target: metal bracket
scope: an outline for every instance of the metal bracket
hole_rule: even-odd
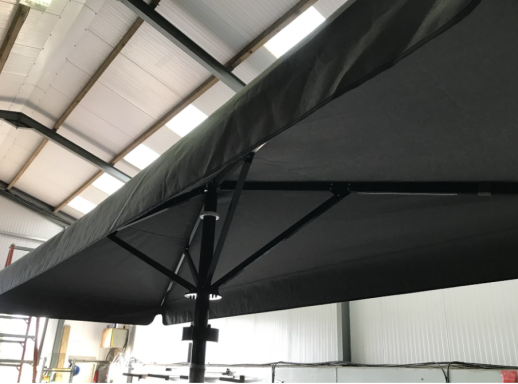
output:
[[[209,211],[203,211],[200,215],[200,219],[204,219],[204,217],[208,216],[215,217],[216,220],[220,220],[218,219],[220,218],[217,212]]]
[[[219,330],[211,327],[209,324],[207,328],[203,327],[195,327],[191,325],[192,326],[183,328],[182,341],[188,341],[190,340],[218,342],[219,336]]]

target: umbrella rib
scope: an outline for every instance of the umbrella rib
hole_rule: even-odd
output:
[[[249,266],[281,243],[289,238],[315,219],[324,213],[343,199],[348,193],[335,192],[333,196],[327,200],[305,216],[272,240],[238,265],[212,285],[212,288],[217,289],[236,277]]]
[[[219,260],[223,248],[239,201],[249,170],[253,160],[255,152],[251,152],[244,160],[238,180],[234,190],[232,198],[220,234],[209,269],[207,279],[207,283],[210,284]]]
[[[116,236],[117,233],[113,233],[107,236],[112,241],[138,258],[146,263],[156,270],[160,272],[170,278],[170,279],[186,288],[186,289],[191,290],[195,289],[195,286],[190,283],[159,263],[124,241]]]
[[[189,248],[186,248],[184,252],[184,255],[188,265],[190,271],[196,285],[198,285],[198,276],[199,276],[195,265],[191,255],[189,251]]]

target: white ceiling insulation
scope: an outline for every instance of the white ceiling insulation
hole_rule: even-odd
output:
[[[92,76],[137,18],[129,9],[116,0],[54,0],[44,12],[31,10],[18,37],[4,69],[0,75],[0,108],[21,111],[51,128]],[[144,23],[59,129],[60,134],[108,162],[210,76],[208,72],[150,26]],[[225,63],[296,4],[298,0],[267,0],[253,1],[231,0],[161,0],[156,10],[219,61]],[[51,205],[58,205],[95,174],[98,170],[88,163],[50,142],[42,151],[17,183],[16,187]],[[43,139],[34,132],[17,130],[0,121],[0,180],[9,184]],[[250,82],[276,60],[263,46],[233,72],[244,81]],[[207,116],[212,113],[235,94],[228,87],[219,82],[194,102],[193,106]],[[164,126],[142,144],[160,155],[178,141],[181,136]],[[4,38],[15,8],[11,1],[0,0],[0,39]],[[320,0],[313,7],[326,18],[346,0]],[[79,195],[94,204],[99,203],[109,195],[92,185]],[[138,168],[123,159],[116,166],[131,176],[139,172]],[[75,217],[82,217],[82,213],[68,206],[62,210]]]

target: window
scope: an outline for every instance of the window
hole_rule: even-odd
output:
[[[190,105],[183,110],[170,120],[166,125],[170,129],[177,134],[182,137],[186,135],[195,128],[202,122],[207,118],[207,115],[194,106]]]
[[[95,208],[96,206],[95,204],[87,200],[80,196],[77,196],[67,204],[71,207],[84,214],[86,214]]]
[[[264,46],[277,58],[281,57],[284,54],[320,25],[325,19],[314,7],[310,7],[293,21],[267,42]]]
[[[141,170],[145,168],[153,162],[159,157],[159,154],[142,144],[139,145],[127,155],[123,158],[128,162],[136,167]]]
[[[109,195],[113,194],[125,184],[123,182],[108,174],[104,173],[95,181],[94,181],[92,185],[102,191]]]

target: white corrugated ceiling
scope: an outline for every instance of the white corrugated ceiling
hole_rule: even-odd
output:
[[[117,0],[54,0],[44,12],[31,9],[0,77],[0,108],[24,112],[48,127],[52,127],[136,20],[136,16]],[[60,134],[108,162],[210,76],[208,72],[150,26],[144,23],[59,129]],[[219,61],[225,63],[296,4],[298,0],[261,0],[253,1],[231,0],[161,0],[156,10]],[[48,143],[17,183],[16,187],[54,206],[62,202],[97,172],[96,168],[56,145]],[[41,142],[41,138],[33,132],[17,130],[0,121],[0,179],[9,184]],[[277,59],[263,46],[233,72],[244,81],[248,83]],[[218,83],[192,104],[204,114],[208,116],[235,94],[223,83]],[[160,155],[181,138],[164,126],[143,144]],[[0,39],[4,38],[15,9],[12,1],[0,0]],[[342,4],[345,0],[320,0],[313,7],[326,18]],[[80,196],[97,205],[109,195],[90,185]],[[133,177],[138,169],[123,159],[116,166]],[[68,206],[62,211],[79,218],[82,213]]]

